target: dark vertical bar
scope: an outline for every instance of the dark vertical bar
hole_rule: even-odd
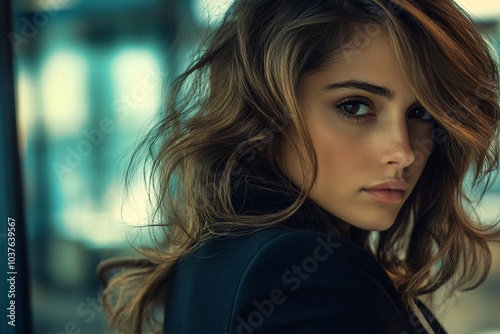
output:
[[[27,256],[26,229],[23,208],[23,188],[19,155],[14,92],[13,63],[13,49],[8,36],[12,31],[12,9],[10,0],[5,0],[0,5],[0,143],[0,316],[0,334],[27,334],[32,333],[32,323],[30,299],[30,281]]]

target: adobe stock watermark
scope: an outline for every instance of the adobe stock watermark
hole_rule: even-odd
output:
[[[31,18],[24,16],[21,19],[21,27],[19,33],[10,32],[7,36],[15,53],[19,52],[22,46],[27,44],[38,35],[40,29],[44,28],[57,13],[66,5],[72,1],[70,0],[49,0],[45,1],[41,1],[40,10],[34,13]]]
[[[87,297],[85,301],[81,302],[75,309],[75,314],[79,317],[78,321],[76,320],[71,320],[66,322],[63,329],[61,331],[53,332],[49,332],[49,334],[81,334],[85,332],[81,329],[86,325],[84,324],[89,324],[96,319],[97,313],[103,313],[102,291],[99,291],[95,298],[91,297]]]
[[[114,121],[104,116],[95,127],[89,130],[84,128],[81,132],[83,138],[75,145],[66,145],[65,149],[66,153],[64,161],[60,161],[54,160],[51,165],[59,180],[62,181],[65,175],[72,172],[81,165],[82,161],[93,153],[94,149],[100,146],[104,141],[106,136],[115,131],[117,127]],[[141,103],[154,91],[161,88],[166,74],[158,68],[149,67],[145,69],[146,73],[142,79],[141,83],[133,87],[129,92],[114,100],[112,104],[112,110],[117,116],[117,120],[123,120],[127,118],[133,110],[139,108]]]
[[[353,36],[340,47],[341,53],[348,63],[352,63],[352,56],[359,53],[364,49],[370,46],[372,42],[383,30],[387,24],[385,19],[386,15],[383,13],[383,9],[373,5],[369,10],[374,18],[374,22],[367,23],[362,25],[355,25]],[[397,15],[403,11],[403,9],[398,0],[391,0],[393,1],[388,1],[386,10],[390,12],[394,15]]]
[[[412,144],[415,155],[415,159],[412,164],[406,167],[403,172],[403,176],[406,178],[409,177],[419,169],[422,165],[427,163],[428,158],[434,153],[436,149],[436,145],[443,144],[447,139],[448,141],[448,136],[444,130],[438,127],[432,130],[431,137],[416,141]]]
[[[6,279],[7,283],[7,292],[6,296],[8,301],[7,314],[7,323],[9,326],[16,327],[16,281],[17,277],[16,256],[16,220],[12,218],[8,217],[7,220],[7,229],[8,233],[7,244],[7,270],[6,275],[8,278]]]
[[[362,26],[356,26],[355,29],[354,37],[346,43],[343,43],[340,49],[341,53],[348,63],[351,63],[353,55],[358,54],[364,49],[371,45],[373,39],[380,35],[382,28],[381,24],[375,23],[369,23]]]
[[[310,278],[318,269],[322,262],[327,261],[342,244],[333,242],[331,234],[325,237],[318,236],[316,239],[317,244],[311,255],[305,258],[298,264],[294,264],[282,273],[281,278],[281,282],[289,289],[284,289],[276,288],[269,293],[269,298],[262,300],[255,300],[251,303],[255,308],[243,318],[240,314],[236,319],[237,324],[236,331],[237,334],[250,334],[254,333],[255,329],[263,325],[265,320],[274,314],[276,308],[285,303],[289,295],[300,288],[304,281]],[[232,329],[230,333],[234,333]],[[227,331],[225,334],[229,334]]]

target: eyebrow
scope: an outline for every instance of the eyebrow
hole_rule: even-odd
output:
[[[392,91],[384,86],[380,86],[372,84],[365,82],[354,80],[350,80],[337,83],[332,83],[325,86],[324,89],[328,91],[345,88],[351,88],[363,90],[373,94],[381,96],[389,100],[393,100],[395,95],[394,91]]]

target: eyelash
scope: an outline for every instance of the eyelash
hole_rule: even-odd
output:
[[[338,113],[341,118],[349,121],[358,122],[362,122],[368,119],[369,116],[373,116],[375,114],[373,113],[362,115],[357,115],[351,114],[341,110],[341,106],[342,107],[349,104],[360,105],[365,105],[372,110],[372,105],[371,101],[363,97],[349,97],[335,103],[335,109]]]
[[[346,112],[341,110],[341,106],[342,107],[349,104],[358,105],[365,105],[371,110],[373,109],[372,102],[368,99],[363,97],[359,97],[355,96],[356,97],[349,97],[335,103],[334,105],[336,111],[342,119],[345,119],[349,121],[356,122],[360,123],[367,120],[368,118],[377,115],[372,112],[367,114],[361,115],[357,115]],[[436,121],[432,118],[428,120],[418,118],[414,118],[417,120],[426,124],[431,124]],[[415,109],[420,108],[426,112],[420,105],[415,105],[410,108],[408,112],[414,111]]]

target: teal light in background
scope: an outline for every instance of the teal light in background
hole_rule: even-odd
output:
[[[116,52],[111,61],[111,77],[113,88],[113,94],[114,98],[112,104],[113,111],[118,117],[118,121],[124,125],[132,128],[131,130],[137,131],[137,123],[143,124],[152,119],[160,107],[161,101],[163,82],[165,76],[161,60],[159,54],[155,51],[153,46],[149,47],[124,46]]]
[[[30,136],[36,131],[43,131],[47,142],[46,151],[42,156],[47,173],[44,177],[51,186],[44,196],[52,203],[47,212],[54,232],[62,239],[94,247],[126,246],[127,242],[127,231],[130,226],[144,225],[147,221],[147,194],[138,182],[132,185],[133,196],[124,198],[124,189],[119,185],[122,180],[116,172],[125,165],[118,166],[118,162],[126,162],[125,152],[145,129],[147,124],[161,108],[166,72],[164,59],[157,43],[148,42],[133,44],[125,41],[110,49],[100,50],[79,47],[70,41],[64,41],[47,48],[36,70],[22,62],[18,65],[17,78],[17,99],[19,103],[20,149],[23,155],[30,152],[36,144]],[[28,157],[27,161],[29,168],[37,168]]]
[[[221,21],[225,13],[230,6],[233,2],[233,0],[194,0],[195,7],[195,11],[197,16],[198,21],[203,24],[210,25],[215,25]]]
[[[497,20],[500,15],[500,1],[496,0],[488,0],[484,1],[472,0],[455,0],[456,4],[457,3],[469,13],[472,17],[477,19],[484,20],[490,19]]]
[[[40,83],[42,120],[48,135],[53,138],[63,138],[79,132],[83,128],[89,117],[88,88],[88,80],[89,66],[88,59],[83,52],[74,49],[70,47],[66,48],[62,47],[50,51],[43,63],[42,62]],[[19,99],[24,100],[23,95]]]

